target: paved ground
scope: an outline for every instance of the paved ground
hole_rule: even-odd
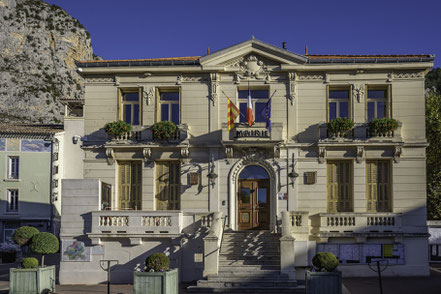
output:
[[[386,294],[417,294],[421,293],[428,294],[437,294],[441,293],[441,266],[434,265],[431,269],[431,275],[428,277],[405,277],[383,278],[383,292]],[[380,293],[378,279],[376,278],[345,278],[343,281],[343,294],[371,294]],[[57,293],[64,294],[95,293],[107,293],[107,285],[101,284],[99,285],[57,285]],[[9,285],[9,268],[17,264],[10,264],[6,265],[0,264],[0,294],[4,294],[8,293]],[[118,294],[124,294],[133,293],[133,289],[132,285],[111,285],[111,293]],[[181,285],[180,294],[188,294],[185,290],[186,285]]]

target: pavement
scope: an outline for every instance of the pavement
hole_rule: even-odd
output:
[[[441,265],[431,265],[431,272],[429,277],[382,277],[383,293],[388,294],[418,294],[422,293],[427,294],[441,294]],[[378,278],[343,278],[343,294],[371,294],[380,293],[380,290]],[[107,284],[99,284],[97,285],[56,285],[56,293],[65,294],[94,293],[107,293]],[[0,294],[4,294],[8,293],[9,287],[9,268],[17,266],[19,264],[0,264]],[[119,294],[133,294],[133,285],[112,284],[110,293]],[[191,284],[181,283],[179,294],[187,294],[186,287]]]

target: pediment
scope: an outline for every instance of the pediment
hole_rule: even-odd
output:
[[[202,67],[207,69],[212,68],[237,70],[246,71],[256,71],[259,67],[262,68],[279,67],[283,64],[290,65],[303,64],[307,61],[306,57],[255,39],[254,38],[238,44],[212,53],[202,57],[199,60]]]

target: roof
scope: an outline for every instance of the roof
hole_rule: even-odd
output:
[[[13,136],[16,137],[36,137],[34,136],[43,137],[52,136],[57,133],[64,132],[63,125],[43,125],[21,124],[14,124],[0,123],[0,136],[4,136],[9,137]]]
[[[112,60],[98,60],[76,61],[77,67],[103,67],[126,66],[161,66],[192,65],[199,65],[199,60],[200,56],[188,56],[186,57],[169,57],[165,58],[143,59],[134,59]]]

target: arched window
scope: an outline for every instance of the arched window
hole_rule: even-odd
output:
[[[256,165],[251,165],[246,167],[245,167],[243,171],[240,173],[239,178],[240,179],[269,179],[269,176],[266,170],[260,166]]]

